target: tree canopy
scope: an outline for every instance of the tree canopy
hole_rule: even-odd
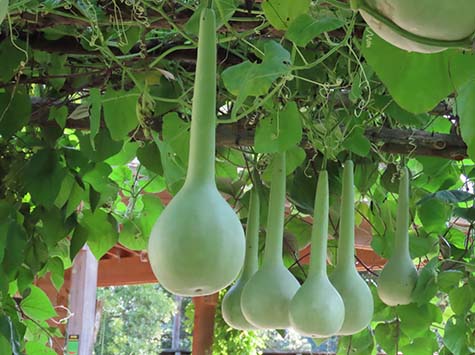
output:
[[[371,329],[340,341],[340,354],[371,354],[378,344],[388,353],[403,351],[405,355],[442,354],[467,355],[475,353],[475,272],[473,244],[475,157],[475,132],[472,121],[475,114],[475,58],[472,52],[455,48],[432,54],[411,53],[398,49],[377,36],[347,2],[335,0],[263,1],[214,0],[213,5],[218,16],[217,147],[216,167],[218,187],[246,220],[251,170],[259,171],[266,195],[270,174],[268,154],[287,151],[287,196],[292,208],[286,222],[286,264],[301,282],[308,270],[298,262],[298,252],[310,241],[310,227],[302,218],[312,212],[316,180],[324,159],[328,159],[331,201],[330,227],[337,238],[341,163],[351,156],[355,162],[356,207],[358,224],[365,219],[373,229],[372,249],[382,257],[391,256],[396,210],[398,172],[403,164],[411,171],[411,256],[421,269],[413,304],[390,309],[376,298],[376,310]],[[0,111],[0,353],[5,354],[50,354],[47,341],[56,331],[45,322],[56,314],[43,291],[33,285],[35,279],[49,272],[57,289],[62,285],[64,270],[86,242],[98,259],[118,242],[133,250],[145,249],[152,225],[164,207],[156,193],[166,190],[173,194],[182,186],[187,168],[189,132],[197,40],[199,1],[106,0],[0,0]],[[334,260],[337,243],[334,239],[329,243],[330,260]],[[268,209],[263,195],[262,227]]]

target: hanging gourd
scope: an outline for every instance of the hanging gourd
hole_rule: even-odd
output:
[[[236,329],[245,330],[255,329],[255,327],[246,320],[241,309],[241,297],[243,289],[245,285],[252,275],[254,275],[258,268],[258,246],[259,224],[260,209],[258,193],[254,187],[250,194],[250,203],[247,222],[246,237],[246,252],[244,266],[240,277],[223,298],[222,305],[222,314],[224,319],[227,324]]]
[[[408,233],[409,221],[409,174],[408,170],[405,166],[401,171],[397,217],[393,251],[390,258],[384,267],[379,277],[377,290],[380,298],[383,302],[390,306],[403,305],[408,304],[412,301],[411,296],[417,281],[418,273],[410,256],[409,249],[409,237]]]
[[[471,38],[475,31],[475,1],[471,0],[387,0],[351,0],[352,8],[359,11],[371,29],[388,42],[404,50],[423,53],[431,53],[443,51],[449,47],[471,48]]]
[[[317,185],[314,212],[314,219],[312,229],[312,246],[309,272],[307,278],[292,300],[290,306],[290,318],[292,327],[299,333],[306,336],[315,337],[326,337],[334,335],[340,330],[344,320],[345,309],[343,301],[338,292],[330,282],[327,275],[326,259],[327,253],[328,221],[329,205],[328,174],[326,170],[320,172]]]
[[[206,8],[201,12],[198,45],[198,52],[192,109],[192,115],[188,169],[184,185],[161,214],[152,230],[148,247],[148,253],[152,270],[163,287],[175,294],[186,296],[195,296],[211,294],[229,285],[237,276],[243,265],[245,250],[245,241],[244,234],[239,218],[217,190],[215,179],[216,79],[216,39],[215,12],[210,8]]]
[[[335,269],[330,276],[330,281],[339,293],[343,300],[345,308],[345,315],[343,324],[337,335],[349,335],[357,333],[369,325],[373,314],[373,298],[369,287],[357,271],[354,260],[354,254],[355,250],[354,245],[354,229],[355,225],[354,210],[354,186],[353,165],[353,161],[347,161],[344,167],[339,232],[337,262]]]
[[[246,319],[257,328],[268,329],[284,329],[290,326],[288,311],[289,302],[299,287],[299,283],[284,265],[282,256],[283,248],[283,237],[284,225],[286,176],[285,159],[285,153],[276,153],[272,161],[273,166],[267,226],[266,244],[261,268],[251,277],[244,287],[241,298],[241,309]]]

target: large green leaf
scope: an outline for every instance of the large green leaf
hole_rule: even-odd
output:
[[[2,263],[3,269],[4,271],[10,279],[13,278],[16,272],[23,262],[25,257],[25,250],[27,242],[27,235],[24,229],[18,224],[12,221],[8,226],[6,245],[5,251],[7,251],[4,256]]]
[[[118,228],[117,223],[113,217],[102,210],[98,209],[93,213],[88,210],[84,211],[79,223],[80,223],[81,227],[85,229],[85,233],[87,233],[87,243],[95,257],[99,259],[111,248],[115,245],[118,240]]]
[[[39,321],[47,320],[57,315],[48,297],[44,291],[37,287],[32,285],[30,288],[29,294],[21,301],[20,306],[22,310],[26,315],[34,320]]]
[[[102,99],[102,103],[104,112],[104,119],[113,140],[117,141],[121,141],[128,137],[128,134],[136,128],[139,122],[137,117],[136,110],[137,101],[139,97],[139,94],[137,90],[126,91],[122,90],[117,91],[111,88],[108,88]]]
[[[23,47],[23,43],[19,43],[16,39],[14,40],[9,37],[5,37],[0,44],[0,61],[2,64],[0,67],[0,82],[8,82],[17,72],[20,66],[21,61],[25,60],[25,53],[20,50],[15,46],[13,44],[13,40],[17,46]],[[5,6],[5,0],[3,0],[0,7]]]
[[[466,341],[467,339],[466,334],[467,329],[463,317],[452,317],[447,321],[443,338],[444,343],[447,348],[455,355],[468,355],[470,354],[467,348]]]
[[[475,77],[475,57],[456,50],[449,50],[434,54],[423,54],[411,52],[407,52],[395,47],[378,37],[371,29],[367,28],[364,35],[362,46],[362,51],[366,59],[388,89],[393,98],[402,108],[414,113],[423,113],[431,110],[443,99],[453,92],[459,89],[467,82]]]
[[[471,79],[471,81],[461,88],[458,95],[457,100],[458,113],[460,118],[460,132],[463,139],[467,146],[467,151],[468,155],[471,159],[475,159],[475,125],[473,124],[473,120],[475,116],[475,81]]]
[[[286,33],[286,37],[297,45],[300,46],[305,47],[310,41],[324,32],[335,30],[343,26],[345,22],[343,20],[336,17],[329,17],[315,18],[306,13],[303,13],[292,21]]]
[[[269,116],[260,120],[255,135],[255,148],[257,152],[264,153],[285,152],[295,145],[299,144],[302,138],[302,125],[299,111],[296,102],[289,102],[282,111],[275,111]]]
[[[293,22],[299,15],[304,14],[308,12],[311,0],[299,0],[295,1],[283,0],[264,0],[262,3],[262,8],[267,19],[275,29],[284,30],[288,28],[289,24]]]
[[[455,288],[449,291],[449,298],[451,307],[454,312],[459,315],[463,315],[467,313],[467,312],[473,305],[475,301],[475,290],[467,284],[459,288]]]
[[[29,95],[18,89],[17,91],[13,92],[8,91],[0,94],[0,134],[4,137],[8,138],[23,127],[29,122],[31,113],[31,103]]]

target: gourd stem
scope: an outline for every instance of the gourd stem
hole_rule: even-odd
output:
[[[328,198],[329,194],[328,187],[328,174],[326,170],[322,170],[319,175],[316,192],[313,221],[311,243],[312,241],[309,277],[319,275],[326,275],[327,240],[328,236],[328,223],[329,203]]]
[[[380,13],[372,7],[366,4],[366,2],[362,0],[352,0],[351,5],[354,10],[360,10],[365,12],[375,19],[388,27],[393,31],[399,35],[405,38],[418,43],[431,46],[451,48],[472,49],[473,44],[471,38],[473,36],[459,40],[455,40],[451,41],[447,40],[439,40],[425,37],[417,35],[402,28],[396,24],[391,20]]]
[[[192,108],[192,116],[190,140],[190,150],[186,180],[187,183],[194,182],[215,184],[215,153],[216,107],[216,47],[215,14],[213,9],[205,8],[201,12],[198,42],[198,49],[196,70]]]
[[[337,268],[341,267],[346,268],[351,267],[355,268],[354,257],[354,227],[355,223],[354,210],[354,181],[353,170],[354,168],[352,160],[348,160],[345,164],[343,172],[342,195],[341,201],[338,248],[337,263]]]
[[[248,278],[256,272],[258,268],[258,241],[259,227],[260,205],[259,196],[254,187],[250,194],[250,203],[247,222],[246,235],[246,249],[245,260],[242,274],[241,278]]]
[[[286,174],[285,153],[275,153],[273,160],[273,167],[271,183],[267,229],[266,244],[264,253],[263,266],[270,265],[274,265],[282,263],[283,238],[285,203]]]
[[[397,213],[397,218],[395,238],[394,247],[394,254],[400,256],[409,255],[409,240],[408,236],[409,216],[409,173],[407,168],[404,166],[401,170],[401,174],[399,188],[398,208]]]

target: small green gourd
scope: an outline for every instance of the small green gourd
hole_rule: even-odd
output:
[[[396,229],[393,252],[390,258],[384,267],[379,277],[377,290],[380,298],[384,303],[390,306],[404,305],[412,302],[411,295],[417,282],[418,274],[410,255],[409,250],[409,237],[408,233],[409,219],[409,174],[408,170],[405,166],[401,171]]]
[[[354,254],[355,250],[354,245],[354,229],[355,225],[354,210],[354,186],[353,165],[353,161],[347,161],[344,166],[339,231],[337,262],[335,269],[330,276],[330,281],[342,297],[345,308],[345,315],[342,328],[338,331],[337,335],[351,335],[357,333],[369,325],[373,315],[373,298],[369,287],[357,271],[354,260]]]
[[[328,181],[328,172],[324,170],[320,172],[317,185],[314,212],[314,222],[312,228],[312,246],[309,272],[307,278],[292,300],[290,306],[290,318],[292,327],[302,335],[313,337],[327,337],[336,334],[340,329],[343,323],[345,310],[343,301],[338,292],[329,281],[326,270],[328,227],[329,200]]]
[[[236,329],[243,330],[251,330],[256,328],[246,320],[241,309],[241,297],[243,289],[248,280],[254,275],[258,268],[258,243],[260,207],[259,195],[255,188],[250,192],[250,202],[247,222],[246,237],[246,252],[244,266],[240,277],[225,295],[222,302],[222,314],[225,321],[228,325]]]
[[[238,275],[243,265],[245,253],[245,241],[243,228],[237,215],[217,190],[215,179],[216,81],[216,39],[215,12],[210,8],[205,8],[201,12],[196,73],[192,109],[192,115],[188,169],[184,185],[161,214],[153,228],[149,241],[148,254],[152,270],[163,287],[175,294],[185,296],[196,296],[212,294],[228,286]]]
[[[283,247],[283,232],[284,228],[286,173],[285,162],[285,153],[275,153],[273,161],[273,167],[268,215],[266,243],[262,266],[250,279],[244,287],[241,298],[241,309],[246,319],[257,328],[268,329],[284,329],[290,326],[288,307],[291,299],[299,287],[299,283],[284,265],[282,257]]]

